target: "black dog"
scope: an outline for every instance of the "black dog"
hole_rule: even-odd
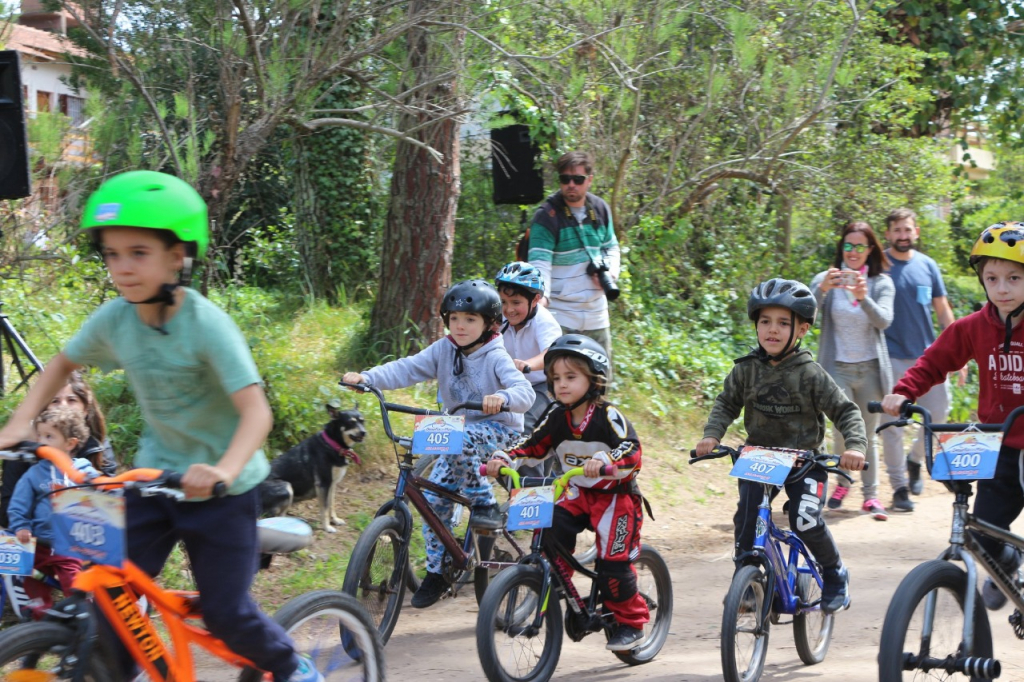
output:
[[[345,475],[349,460],[362,463],[352,448],[354,444],[362,442],[366,435],[363,416],[358,410],[339,410],[329,405],[325,406],[331,419],[322,432],[305,440],[272,461],[270,475],[260,486],[263,515],[280,516],[296,501],[307,500],[317,496],[322,526],[327,532],[336,532],[334,525],[344,525],[344,521],[334,514],[335,491]]]

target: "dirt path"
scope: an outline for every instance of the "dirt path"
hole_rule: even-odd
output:
[[[673,627],[667,644],[655,662],[629,669],[605,650],[602,635],[593,635],[576,644],[565,638],[556,679],[619,680],[630,679],[688,681],[721,680],[719,641],[722,604],[732,573],[730,560],[731,518],[736,498],[730,492],[688,509],[686,517],[672,518],[674,512],[659,504],[663,516],[645,525],[645,541],[661,550],[671,569],[675,594]],[[929,482],[914,514],[892,516],[884,523],[853,512],[829,513],[829,523],[852,574],[853,607],[838,616],[831,648],[823,664],[805,668],[795,652],[791,626],[776,626],[772,630],[764,680],[877,680],[876,659],[882,622],[891,597],[902,578],[919,562],[938,556],[948,536],[952,497],[938,484]],[[386,650],[389,679],[405,681],[482,679],[474,638],[476,607],[471,591],[426,610],[418,611],[406,606]],[[1024,651],[1005,619],[1013,610],[1009,607],[990,615],[997,654],[1003,665],[1002,680],[1024,680]],[[855,490],[846,503],[860,505],[859,491]]]

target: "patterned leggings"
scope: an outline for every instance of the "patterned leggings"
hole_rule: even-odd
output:
[[[440,456],[428,479],[450,491],[457,491],[469,498],[475,506],[487,506],[497,502],[487,478],[479,474],[479,466],[496,450],[509,449],[517,440],[520,434],[502,424],[488,421],[465,425],[463,452],[459,455]],[[444,546],[427,524],[423,524],[422,529],[427,555],[427,570],[432,573],[441,573]],[[424,491],[426,499],[448,528],[452,528],[453,502],[428,491]]]

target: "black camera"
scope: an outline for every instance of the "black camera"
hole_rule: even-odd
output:
[[[620,289],[608,273],[609,267],[603,258],[602,260],[596,262],[592,260],[587,266],[587,274],[592,275],[597,275],[598,280],[608,300],[613,301],[617,299],[620,294]]]

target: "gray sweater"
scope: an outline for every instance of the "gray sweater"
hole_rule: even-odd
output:
[[[892,323],[895,291],[894,283],[888,275],[884,273],[868,279],[868,294],[860,303],[875,333],[875,346],[879,363],[880,377],[883,394],[890,392],[893,386],[892,371],[884,331]],[[817,358],[817,362],[824,367],[829,374],[834,376],[836,368],[836,334],[842,332],[833,328],[831,317],[831,307],[837,290],[833,289],[826,293],[819,287],[828,271],[824,271],[815,276],[810,287],[819,305],[821,329]]]
[[[465,415],[467,424],[489,420],[501,423],[518,432],[523,431],[523,415],[533,404],[535,396],[532,386],[523,373],[516,368],[499,335],[468,356],[463,357],[463,372],[457,377],[454,373],[455,344],[446,336],[416,354],[361,372],[369,383],[383,390],[397,389],[433,379],[438,381],[441,400],[446,408],[450,409],[467,402],[481,402],[484,396],[493,394],[503,397],[506,405],[511,411],[488,415],[480,411],[459,411]]]

